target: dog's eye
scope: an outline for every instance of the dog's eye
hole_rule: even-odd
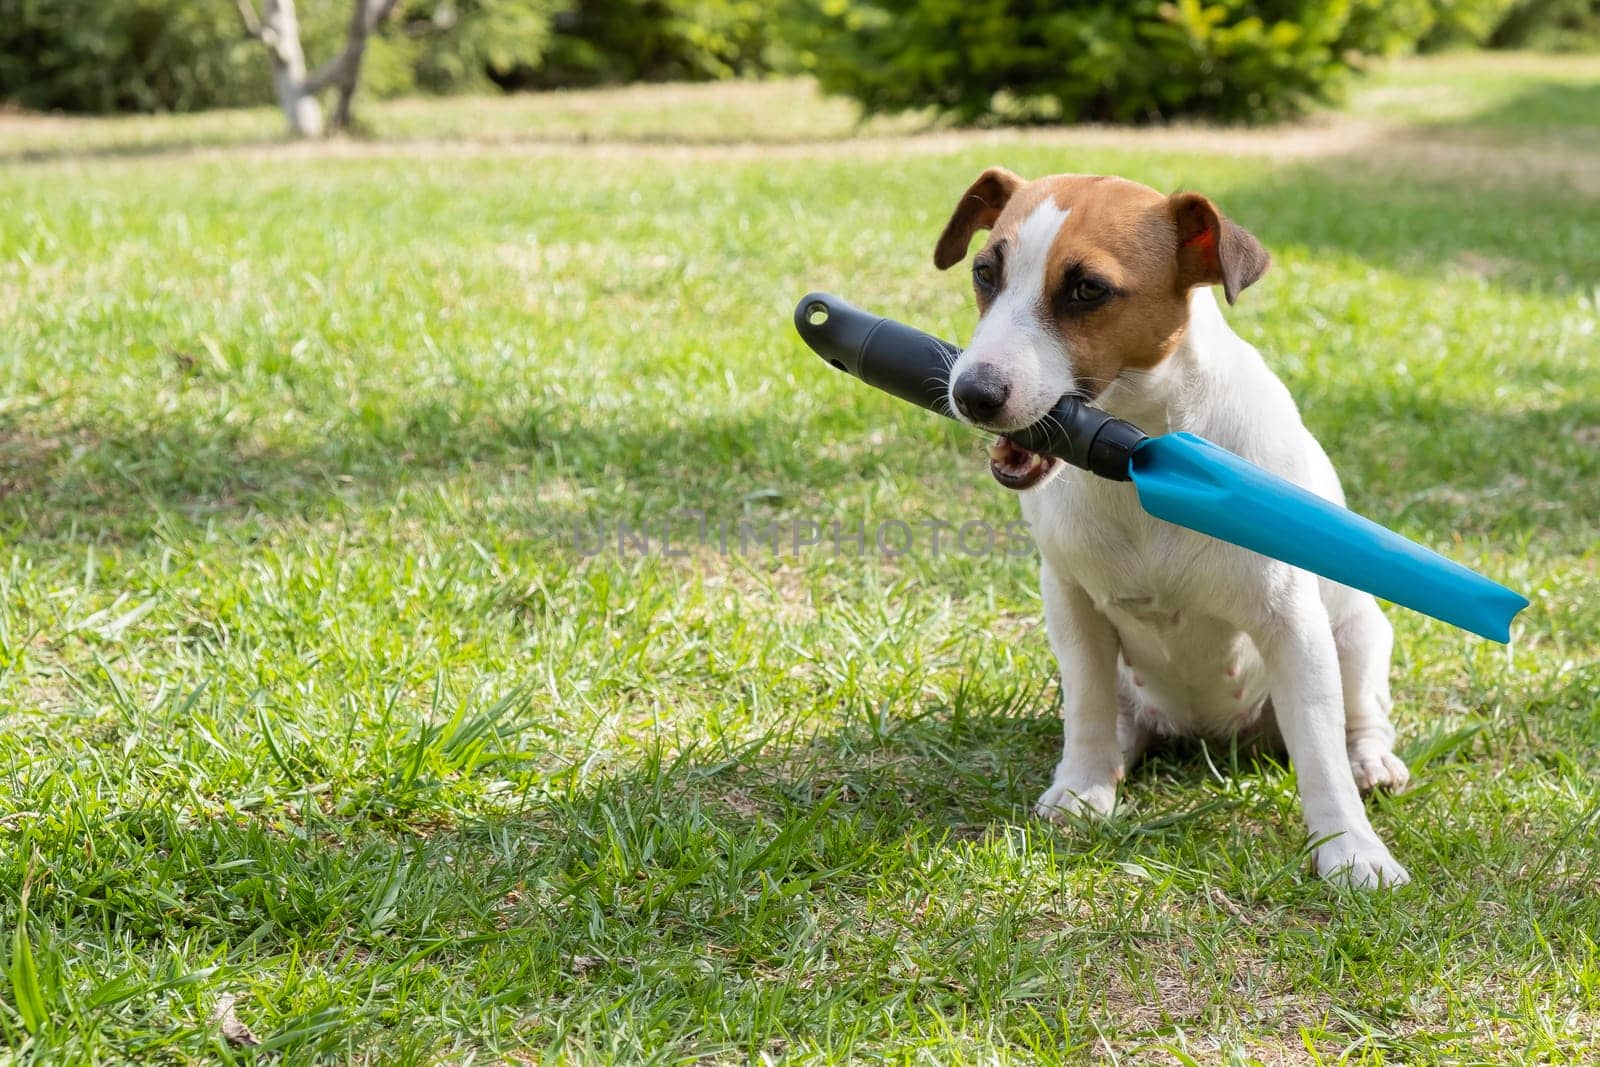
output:
[[[1092,304],[1104,299],[1110,292],[1109,287],[1097,281],[1090,279],[1080,279],[1071,286],[1069,293],[1069,300],[1074,303],[1083,304]]]
[[[1057,289],[1052,302],[1057,315],[1064,316],[1084,315],[1099,309],[1121,293],[1112,284],[1082,274],[1075,267]]]
[[[974,283],[981,290],[990,291],[995,288],[996,281],[994,267],[985,260],[974,264],[972,272]]]

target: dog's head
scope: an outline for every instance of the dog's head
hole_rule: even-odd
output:
[[[972,278],[980,314],[977,330],[950,372],[950,402],[964,420],[1002,434],[1036,423],[1069,392],[1093,400],[1127,372],[1152,369],[1175,350],[1189,321],[1189,291],[1200,285],[1222,284],[1229,302],[1264,273],[1270,259],[1256,238],[1223,216],[1207,198],[1195,193],[1162,194],[1146,186],[1115,177],[1060,175],[1029,182],[997,166],[985,171],[963,195],[938,242],[934,261],[941,271],[963,261],[975,231],[989,230],[988,240],[972,261]],[[1030,489],[1052,471],[1055,461],[1026,452],[1002,437],[991,460],[996,479],[1012,489]]]

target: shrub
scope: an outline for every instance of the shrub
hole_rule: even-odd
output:
[[[1483,45],[1516,4],[1518,0],[1434,0],[1434,23],[1426,37],[1418,45],[1424,51]]]
[[[0,0],[0,98],[29,108],[93,112],[183,110],[273,103],[269,64],[259,44],[244,38],[234,0]],[[539,64],[550,37],[551,14],[568,0],[409,0],[370,43],[362,70],[363,90],[381,96],[421,89],[441,91],[489,87],[495,75]],[[296,5],[307,62],[314,68],[342,48],[351,0],[300,0]]]
[[[383,47],[406,53],[412,87],[438,93],[489,89],[520,71],[536,68],[542,63],[553,38],[552,18],[569,7],[568,0],[410,0],[401,7],[399,23],[382,37]]]
[[[0,97],[29,108],[84,111],[183,110],[270,100],[270,85],[254,63],[259,46],[244,40],[231,0],[122,0],[90,4],[77,0],[0,0]]]
[[[384,97],[418,89],[433,92],[613,83],[648,80],[720,78],[768,69],[776,52],[767,0],[406,0],[371,41],[362,69],[363,92]],[[260,46],[244,39],[233,0],[0,0],[0,99],[31,108],[79,111],[179,110],[272,103],[270,75]],[[298,0],[303,46],[312,68],[341,48],[351,0]]]
[[[1554,50],[1585,50],[1600,47],[1600,4],[1592,0],[1513,0],[1510,9],[1491,33],[1489,43],[1492,47],[1509,48],[1540,48]]]
[[[1349,73],[1370,58],[1413,45],[1433,23],[1432,0],[1277,0],[1080,0],[1064,3],[1041,0],[805,0],[817,26],[805,41],[804,58],[825,89],[855,97],[869,113],[930,108],[968,123],[993,117],[1109,121],[1150,121],[1191,114],[1223,119],[1256,119],[1295,111],[1336,94]]]
[[[499,80],[509,88],[544,87],[674,80],[706,80],[770,70],[773,48],[771,3],[766,0],[576,0],[554,20],[556,33],[544,64],[536,68],[526,68]]]

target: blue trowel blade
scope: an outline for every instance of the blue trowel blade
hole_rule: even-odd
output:
[[[1492,640],[1508,643],[1512,618],[1528,604],[1528,599],[1377,524],[1270,473],[1197,436],[1181,432],[1146,439],[1134,450],[1130,470],[1142,507],[1157,518],[1215,537],[1415,610]]]

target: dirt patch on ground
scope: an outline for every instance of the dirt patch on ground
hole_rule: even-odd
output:
[[[1343,116],[1331,116],[1319,121],[1258,128],[1238,128],[1185,125],[1133,128],[1089,125],[946,131],[758,143],[673,143],[653,140],[595,139],[576,137],[403,138],[379,141],[261,142],[224,146],[150,148],[149,154],[87,150],[82,156],[52,152],[17,160],[88,166],[107,166],[109,155],[133,163],[153,155],[203,160],[285,162],[379,158],[459,158],[548,157],[591,161],[646,160],[681,164],[829,159],[871,159],[952,154],[987,148],[998,152],[1024,145],[1195,154],[1289,162],[1320,162],[1380,172],[1402,172],[1489,187],[1520,186],[1533,183],[1563,186],[1584,197],[1600,197],[1600,153],[1506,145],[1458,134]],[[0,136],[18,118],[0,115]]]

